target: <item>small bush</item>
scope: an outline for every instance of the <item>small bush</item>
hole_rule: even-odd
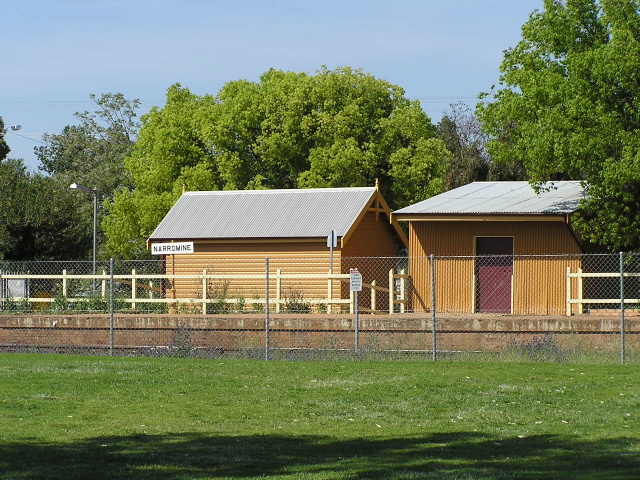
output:
[[[4,302],[4,310],[8,312],[28,313],[34,310],[31,305],[26,298],[21,298],[16,301],[12,298],[6,298]]]
[[[246,301],[245,297],[241,296],[239,296],[236,301],[236,311],[239,313],[243,313],[245,310],[246,305]]]
[[[311,313],[311,305],[309,302],[305,302],[304,297],[302,291],[293,287],[289,287],[287,292],[284,297],[285,302],[284,305],[284,311],[290,313]]]
[[[53,312],[59,313],[66,312],[70,310],[70,305],[68,299],[63,294],[61,290],[58,290],[55,295],[50,309]]]
[[[215,301],[207,305],[207,313],[218,314],[228,312],[230,307],[226,302],[230,285],[230,281],[224,281],[226,282],[217,283],[208,289],[207,297]]]
[[[253,310],[257,313],[263,313],[265,312],[265,308],[264,304],[255,301],[255,300],[259,300],[260,296],[256,293],[253,297],[254,301],[252,304],[252,306]]]
[[[74,310],[80,311],[97,312],[104,313],[109,311],[109,303],[107,298],[102,297],[98,295],[92,295],[75,303]]]

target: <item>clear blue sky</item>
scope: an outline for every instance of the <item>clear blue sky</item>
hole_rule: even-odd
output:
[[[164,103],[168,86],[178,82],[197,94],[216,94],[226,82],[241,79],[255,80],[269,68],[313,73],[323,65],[332,68],[343,66],[358,68],[404,88],[408,98],[417,100],[436,123],[450,104],[461,101],[473,107],[478,94],[497,82],[503,51],[518,44],[521,26],[535,9],[542,9],[543,0],[262,0],[61,0],[46,2],[4,0],[2,4],[0,99],[0,114],[7,125],[22,124],[22,131],[6,134],[13,158],[22,158],[32,171],[39,165],[32,149],[40,144],[43,133],[60,133],[66,125],[77,124],[74,112],[95,109],[89,94],[122,93],[128,98],[142,101],[141,114]]]

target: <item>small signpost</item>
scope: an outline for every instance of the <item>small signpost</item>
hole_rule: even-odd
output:
[[[356,268],[350,270],[350,290],[356,292],[356,293],[362,291],[362,276],[358,269]]]
[[[357,353],[359,349],[359,292],[362,291],[362,275],[356,267],[355,269],[350,269],[350,291],[355,292],[355,346],[354,351]]]
[[[330,249],[330,273],[333,273],[332,268],[333,270],[333,249],[337,247],[337,236],[335,230],[331,230],[327,237],[327,245]]]

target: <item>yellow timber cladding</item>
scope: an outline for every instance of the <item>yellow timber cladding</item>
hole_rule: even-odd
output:
[[[431,267],[427,257],[432,254],[437,256],[435,272],[436,284],[436,310],[442,312],[477,312],[476,269],[476,244],[478,237],[512,237],[514,258],[511,294],[511,314],[563,314],[566,310],[566,275],[568,266],[575,272],[581,267],[580,253],[582,252],[579,244],[566,222],[556,221],[411,221],[409,234],[410,250],[410,271],[414,289],[413,308],[417,310],[430,310],[432,305],[431,288]]]
[[[348,273],[351,268],[360,268],[364,283],[388,284],[389,271],[394,265],[398,237],[389,223],[389,217],[376,211],[367,211],[349,235],[344,245],[339,242],[331,257],[326,238],[314,239],[194,240],[194,254],[166,256],[166,272],[170,275],[214,275],[206,283],[206,294],[209,299],[223,296],[230,301],[241,299],[250,310],[253,298],[265,298],[266,268],[266,259],[269,258],[270,284],[269,293],[271,299],[296,297],[302,302],[310,302],[313,309],[319,309],[313,299],[350,299]],[[203,281],[194,279],[175,279],[168,287],[166,293],[168,298],[202,298]],[[377,309],[386,309],[388,300],[382,294],[377,301]],[[363,292],[360,300],[365,308],[370,301],[370,292]],[[343,274],[343,279],[330,279],[330,270],[335,274]],[[375,260],[360,258],[369,256],[386,257]]]

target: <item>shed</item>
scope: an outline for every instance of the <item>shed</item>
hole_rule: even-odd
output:
[[[409,270],[414,287],[413,308],[419,310],[430,310],[432,305],[432,273],[435,280],[436,310],[443,312],[479,312],[529,314],[557,314],[566,312],[567,288],[567,266],[576,271],[581,265],[582,245],[571,224],[571,219],[586,192],[580,181],[561,181],[545,184],[538,194],[528,182],[508,181],[504,182],[474,182],[393,212],[395,220],[409,222]],[[435,256],[434,272],[427,257]]]
[[[193,242],[194,252],[186,255],[171,254],[165,257],[167,273],[186,275],[203,271],[245,275],[246,279],[232,278],[214,283],[204,295],[243,298],[249,303],[252,297],[264,297],[265,258],[269,258],[271,272],[278,272],[284,283],[271,293],[276,300],[282,295],[298,296],[298,300],[324,298],[349,298],[349,283],[342,280],[327,278],[330,274],[348,274],[351,268],[360,267],[365,282],[386,283],[398,251],[408,247],[408,240],[397,222],[392,221],[389,207],[377,187],[185,192],[148,239],[149,246],[159,243]],[[178,297],[192,296],[198,287],[176,279],[171,286],[171,295]],[[360,262],[361,257],[385,257],[375,262]],[[328,237],[332,231],[336,236],[335,248],[330,246]],[[286,275],[299,275],[286,280]]]

